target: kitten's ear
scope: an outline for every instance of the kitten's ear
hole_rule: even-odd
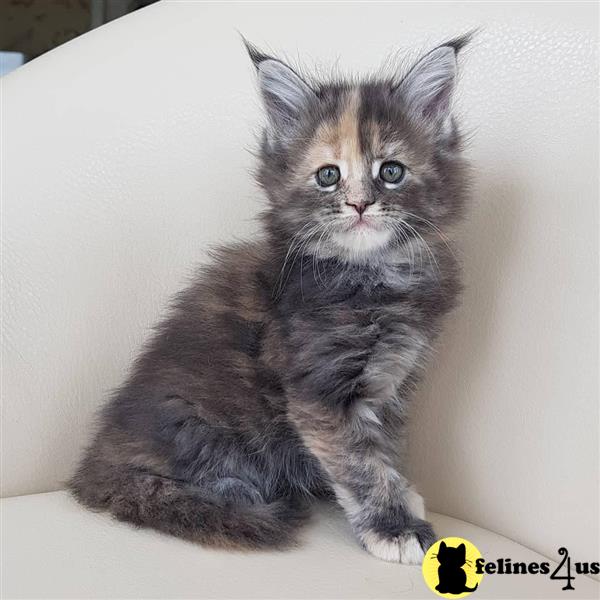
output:
[[[451,117],[451,101],[457,78],[457,54],[471,39],[474,34],[470,33],[439,46],[420,59],[396,87],[393,93],[399,96],[408,109],[415,117],[423,119],[437,127],[444,127]]]
[[[461,543],[457,548],[461,554],[465,555],[466,553],[466,547],[464,543]]]
[[[439,549],[443,551],[444,549],[445,551],[447,547],[444,541],[443,540],[440,544],[440,548]]]
[[[281,61],[265,54],[244,39],[248,52],[257,70],[259,86],[263,102],[270,122],[276,136],[284,137],[292,131],[297,124],[299,118],[317,98],[316,94],[306,82],[292,69]]]

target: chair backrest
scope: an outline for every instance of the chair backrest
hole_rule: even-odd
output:
[[[458,106],[473,140],[469,152],[474,165],[474,204],[462,238],[467,285],[462,306],[450,320],[430,373],[415,404],[410,470],[431,508],[496,530],[551,556],[563,544],[583,560],[592,560],[598,544],[598,309],[597,64],[597,8],[595,4],[416,3],[278,4],[165,2],[154,5],[89,33],[37,59],[3,79],[2,155],[4,340],[3,351],[3,495],[15,495],[57,489],[71,471],[91,428],[94,411],[121,378],[148,329],[211,243],[254,234],[261,195],[251,181],[252,149],[260,118],[253,71],[236,29],[255,42],[327,69],[338,59],[343,70],[367,72],[400,48],[413,54],[476,26],[484,28],[464,56]]]

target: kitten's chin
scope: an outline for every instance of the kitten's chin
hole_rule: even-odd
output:
[[[339,250],[341,256],[347,260],[361,262],[378,255],[389,243],[392,235],[390,230],[386,229],[362,228],[355,228],[347,230],[338,231],[332,234],[332,241]]]

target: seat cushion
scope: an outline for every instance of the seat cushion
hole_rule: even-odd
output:
[[[299,547],[289,551],[245,553],[208,549],[148,530],[140,530],[83,509],[64,491],[2,499],[2,598],[345,598],[433,598],[424,582],[419,568],[383,562],[370,556],[357,544],[340,510],[330,505],[317,505],[313,518],[303,531]],[[505,538],[465,522],[437,514],[430,514],[439,536],[460,536],[472,541],[485,557],[510,557],[514,560],[541,561],[544,557]],[[562,582],[549,580],[547,576],[491,576],[485,575],[477,592],[479,598],[561,598]],[[578,598],[597,598],[599,585],[579,575],[575,582]]]

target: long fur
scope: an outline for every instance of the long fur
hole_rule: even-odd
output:
[[[309,85],[283,63],[249,47],[258,71],[269,122],[262,145],[257,177],[267,196],[261,239],[221,248],[174,302],[171,311],[137,358],[126,381],[102,410],[96,434],[69,486],[75,496],[89,508],[108,511],[119,519],[206,544],[244,548],[281,547],[294,542],[294,531],[306,516],[306,501],[318,496],[334,498],[342,505],[360,542],[375,555],[388,560],[418,563],[435,535],[423,516],[422,502],[402,473],[402,450],[408,402],[439,331],[442,318],[455,304],[460,288],[458,269],[446,233],[462,214],[466,190],[466,166],[461,156],[461,137],[449,111],[455,68],[447,54],[465,44],[462,38],[415,65],[408,80],[375,80]],[[406,179],[398,185],[382,185],[376,169],[387,153],[406,165]],[[319,189],[313,175],[324,161],[339,164],[342,180],[330,190]],[[364,229],[354,209],[365,202]],[[427,89],[410,86],[412,81],[428,81]]]

